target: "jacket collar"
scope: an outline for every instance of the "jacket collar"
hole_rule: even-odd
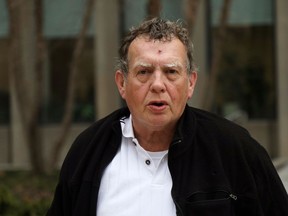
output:
[[[180,154],[184,153],[191,144],[194,139],[195,132],[196,126],[195,127],[196,123],[194,112],[192,112],[192,108],[187,105],[186,106],[183,113],[178,122],[176,130],[170,148],[170,150],[174,152],[172,156],[177,156]],[[121,133],[121,128],[119,122],[121,118],[126,117],[128,118],[130,114],[128,107],[125,107],[115,112],[115,120],[113,124],[113,128],[116,133]]]
[[[185,109],[181,117],[178,122],[178,123],[170,149],[173,153],[173,156],[177,156],[183,153],[187,150],[188,146],[189,148],[193,142],[195,134],[196,124],[196,119],[194,113],[193,111],[192,113],[192,108],[187,105],[186,105]]]

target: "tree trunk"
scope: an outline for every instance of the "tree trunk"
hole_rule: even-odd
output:
[[[190,36],[193,34],[193,31],[195,24],[196,19],[199,6],[199,4],[200,0],[185,0],[184,4],[184,8],[185,18],[187,22],[188,28],[188,29]]]
[[[43,5],[42,0],[34,0],[34,16],[36,39],[36,43],[35,50],[36,48],[35,65],[35,92],[33,101],[34,103],[32,107],[30,121],[31,135],[30,133],[31,141],[31,152],[33,163],[33,167],[40,173],[46,172],[43,148],[43,143],[40,136],[39,126],[41,105],[42,104],[43,90],[43,82],[44,66],[47,59],[47,52],[46,41],[43,35]]]
[[[28,146],[30,160],[33,172],[40,174],[44,172],[44,161],[42,147],[38,125],[41,100],[43,57],[43,49],[36,45],[42,43],[43,45],[42,28],[42,6],[40,0],[31,0],[28,2],[21,0],[7,0],[7,3],[10,20],[9,43],[10,47],[9,56],[9,68],[11,74],[12,84],[14,82],[16,98],[18,106],[18,111],[21,117],[21,123],[23,130],[24,141]],[[29,44],[29,51],[25,50],[24,46],[26,41],[24,36],[32,37],[36,34],[35,29],[37,29],[37,44]],[[27,66],[32,62],[33,65],[27,69]],[[29,38],[29,42],[34,41],[34,38]],[[26,35],[23,31],[23,25],[25,27]],[[37,54],[34,56],[28,51]],[[30,62],[24,62],[29,58]],[[23,20],[23,16],[28,18]],[[38,14],[34,14],[36,11]]]
[[[80,31],[75,45],[75,49],[74,49],[72,62],[70,68],[70,72],[68,80],[67,94],[65,108],[64,115],[62,119],[60,132],[58,137],[52,150],[50,165],[51,169],[56,169],[60,154],[65,142],[72,124],[73,111],[73,107],[75,98],[75,93],[77,78],[79,62],[81,57],[82,52],[84,48],[87,30],[88,30],[93,12],[95,7],[94,7],[96,0],[87,0],[86,7],[82,24],[82,27]]]
[[[158,17],[160,16],[161,6],[161,1],[159,0],[150,0],[148,1],[147,12],[147,17],[149,18]]]

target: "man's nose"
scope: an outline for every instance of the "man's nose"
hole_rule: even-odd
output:
[[[165,81],[165,77],[162,71],[158,70],[154,71],[152,78],[151,86],[150,87],[152,92],[161,93],[159,92],[164,92],[166,89]]]

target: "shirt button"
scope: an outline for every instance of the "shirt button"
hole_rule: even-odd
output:
[[[146,162],[145,160],[146,165],[150,165],[151,163],[151,161],[147,159]]]

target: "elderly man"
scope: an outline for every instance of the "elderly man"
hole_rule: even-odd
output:
[[[187,105],[187,100],[192,97],[197,78],[192,51],[192,46],[187,31],[180,23],[155,18],[144,22],[139,27],[132,29],[125,38],[120,49],[120,58],[115,77],[116,84],[122,97],[127,102],[127,107],[118,110],[95,123],[78,136],[71,148],[63,164],[54,199],[47,215],[82,216],[86,215],[109,216],[179,216],[229,216],[238,215],[281,216],[288,215],[288,201],[287,194],[266,152],[249,134],[246,130],[220,117]]]

